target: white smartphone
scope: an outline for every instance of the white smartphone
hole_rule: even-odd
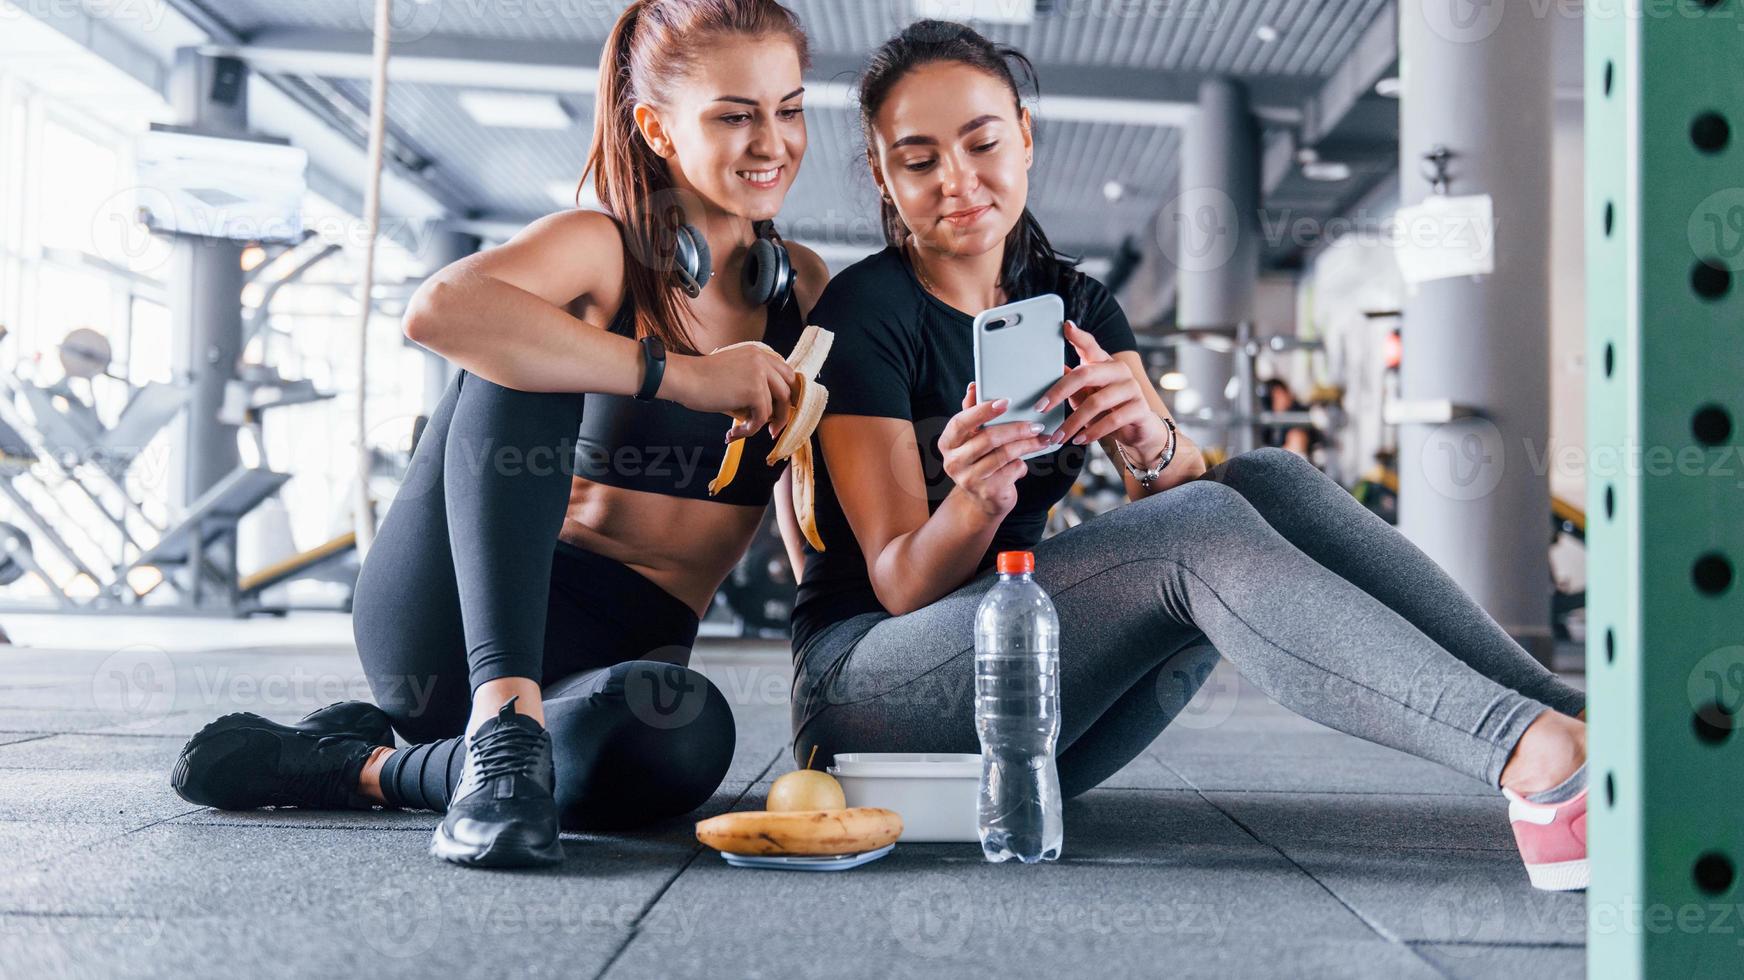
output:
[[[1062,403],[1039,413],[1034,410],[1035,403],[1061,378],[1065,368],[1064,303],[1057,294],[1045,294],[983,311],[973,321],[975,375],[978,403],[1009,398],[1009,408],[989,425],[1037,421],[1044,425],[1044,435],[1060,428],[1066,419],[1066,406]],[[1051,445],[1022,456],[1026,459],[1057,450],[1060,446]]]

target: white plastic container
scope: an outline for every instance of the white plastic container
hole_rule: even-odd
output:
[[[979,843],[977,816],[981,758],[978,754],[898,753],[844,753],[835,755],[835,764],[826,770],[841,783],[848,807],[882,807],[896,811],[902,818],[904,828],[899,841]]]

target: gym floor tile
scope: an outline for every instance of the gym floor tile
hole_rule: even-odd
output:
[[[574,977],[829,976],[1059,977],[1083,974],[1345,977],[1580,977],[1584,966],[1582,897],[1533,892],[1519,867],[1501,798],[1462,776],[1298,718],[1222,665],[1179,723],[1102,786],[1066,804],[1066,852],[1057,864],[987,865],[974,844],[903,844],[884,859],[843,875],[735,870],[694,840],[694,820],[723,811],[761,807],[773,778],[796,767],[789,750],[786,643],[703,640],[696,661],[734,707],[736,754],[724,785],[700,811],[632,834],[566,834],[563,866],[530,872],[481,872],[444,865],[426,854],[434,813],[218,811],[186,805],[168,786],[168,769],[186,736],[227,710],[252,710],[286,722],[330,701],[367,696],[353,651],[339,645],[173,651],[0,649],[0,973],[140,977],[249,974],[259,976],[489,974]]]

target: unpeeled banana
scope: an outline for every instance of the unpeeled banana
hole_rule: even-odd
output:
[[[822,856],[857,854],[893,843],[900,837],[903,825],[899,814],[889,809],[870,807],[778,812],[770,811],[750,811],[727,813],[701,821],[696,826],[697,837],[703,844],[725,853],[752,855]]]
[[[793,502],[797,521],[808,542],[819,552],[825,550],[815,519],[815,494],[811,437],[823,415],[828,396],[828,390],[815,380],[833,344],[833,333],[814,325],[805,328],[786,361],[797,377],[791,394],[788,420],[766,461],[770,466],[783,459],[790,459]],[[711,497],[727,487],[736,476],[744,449],[745,437],[729,443],[719,471],[708,487]],[[760,341],[746,341],[717,349],[714,353],[746,346],[759,347],[779,356],[777,352]]]

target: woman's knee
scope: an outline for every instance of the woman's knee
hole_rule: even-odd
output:
[[[1297,479],[1305,477],[1321,478],[1325,475],[1304,457],[1280,447],[1263,447],[1234,456],[1207,470],[1203,481],[1238,485],[1244,481],[1271,481]]]
[[[573,441],[585,402],[583,394],[575,392],[531,391],[507,387],[462,371],[452,427],[464,430],[470,437],[478,428],[501,429],[513,445],[528,442],[542,444],[550,436],[557,435]]]
[[[1256,449],[1236,457],[1243,465],[1273,470],[1297,472],[1307,470],[1319,473],[1318,469],[1301,455],[1280,447],[1270,446]]]
[[[1199,549],[1206,547],[1206,540],[1198,535],[1239,527],[1250,518],[1258,520],[1258,514],[1244,497],[1228,484],[1207,479],[1200,479],[1185,483],[1145,498],[1130,506],[1134,516],[1151,524],[1161,523],[1175,532],[1188,531],[1169,535],[1172,539]]]
[[[1181,511],[1217,510],[1227,506],[1239,496],[1226,484],[1210,478],[1210,475],[1185,482],[1163,491],[1143,498],[1136,502],[1135,506]]]
[[[686,667],[654,661],[630,661],[610,667],[598,690],[578,698],[563,698],[547,703],[547,727],[552,737],[557,780],[555,793],[563,826],[570,829],[618,829],[643,825],[689,812],[707,801],[724,779],[732,761],[737,729],[726,697],[703,675]]]

